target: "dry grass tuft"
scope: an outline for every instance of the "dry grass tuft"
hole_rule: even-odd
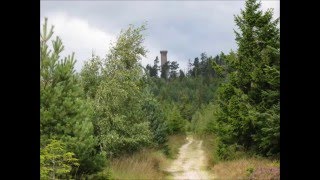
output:
[[[166,158],[161,152],[150,149],[145,149],[130,156],[123,157],[116,159],[112,160],[111,165],[111,169],[113,178],[116,179],[164,179],[165,175],[166,174],[160,170],[167,164],[166,159]]]
[[[195,138],[204,140],[203,143],[203,147],[207,155],[208,159],[209,170],[218,178],[215,179],[242,179],[259,180],[257,179],[269,180],[280,179],[280,161],[274,161],[264,158],[256,158],[245,156],[242,158],[236,160],[226,161],[220,161],[214,151],[217,147],[217,143],[214,135],[209,135],[203,134],[205,135],[195,135]]]
[[[220,162],[217,164],[212,168],[213,172],[218,178],[219,179],[265,179],[263,180],[270,179],[280,179],[280,173],[278,163],[275,163],[270,160],[264,159],[248,158],[244,158],[246,159],[242,159],[230,161]]]
[[[276,180],[280,179],[280,169],[277,167],[271,167],[267,168],[259,168],[254,171],[250,176],[249,179],[251,180],[268,179],[272,180]]]
[[[168,178],[168,174],[165,170],[170,164],[172,160],[167,158],[162,151],[153,149],[144,149],[138,152],[137,152],[132,155],[128,155],[115,159],[111,160],[111,167],[112,177],[115,179],[164,179]],[[174,135],[169,137],[167,144],[170,150],[170,158],[176,158],[179,152],[179,148],[186,142],[186,135]]]

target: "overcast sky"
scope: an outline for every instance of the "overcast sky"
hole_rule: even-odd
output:
[[[104,57],[108,50],[111,41],[114,41],[116,36],[120,33],[121,29],[127,28],[129,24],[140,25],[147,20],[147,29],[144,33],[146,37],[144,44],[149,51],[146,58],[141,61],[142,65],[152,64],[156,56],[160,56],[160,50],[168,50],[168,61],[177,61],[182,69],[185,70],[189,59],[193,61],[195,57],[199,57],[201,52],[205,52],[209,55],[215,56],[221,52],[228,53],[231,49],[236,50],[235,36],[233,31],[236,27],[234,21],[234,15],[239,14],[240,10],[244,8],[244,1],[238,0],[228,1],[117,1],[41,1],[41,25],[43,22],[44,17],[48,17],[48,23],[55,26],[55,34],[61,37],[65,47],[64,55],[71,54],[73,51],[77,60],[76,67],[77,72],[81,69],[83,62],[89,59],[93,51],[99,56]],[[280,17],[280,0],[263,0],[262,3],[262,8],[265,12],[268,8],[274,8],[274,18]]]

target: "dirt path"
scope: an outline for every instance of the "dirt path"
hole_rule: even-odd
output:
[[[173,161],[172,165],[169,167],[167,171],[171,173],[173,177],[173,179],[188,179],[192,180],[199,179],[214,179],[214,176],[207,171],[206,168],[207,163],[205,154],[203,150],[202,149],[202,139],[201,141],[197,140],[195,140],[190,136],[187,137],[188,142],[181,147],[179,151],[179,155],[177,159]]]

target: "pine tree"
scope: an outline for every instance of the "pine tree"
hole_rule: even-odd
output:
[[[159,65],[158,66],[159,62],[158,55],[154,61],[154,63],[151,74],[149,75],[152,77],[158,77]]]
[[[161,70],[161,78],[165,79],[166,81],[169,77],[170,67],[170,62],[168,61],[162,65]]]
[[[179,64],[175,61],[172,61],[169,66],[170,74],[170,79],[175,79],[177,76],[177,69],[179,68]]]
[[[198,77],[198,76],[200,73],[200,64],[199,59],[197,56],[194,60],[192,74],[193,77]]]
[[[158,56],[157,56],[154,61],[154,65],[152,66],[149,64],[148,63],[146,67],[145,70],[146,68],[146,73],[151,77],[156,77],[156,78],[158,77],[158,73],[159,67],[158,65],[159,61]]]
[[[74,54],[63,59],[60,59],[60,53],[63,51],[64,47],[60,38],[58,37],[52,41],[52,47],[49,47],[47,43],[53,35],[53,25],[49,32],[46,18],[45,20],[40,37],[40,50],[41,54],[40,63],[40,130],[41,148],[46,147],[49,142],[53,139],[59,140],[66,144],[67,151],[74,153],[80,164],[78,173],[89,173],[97,171],[104,165],[103,162],[104,157],[98,152],[94,151],[97,142],[93,134],[93,125],[91,121],[91,114],[93,113],[90,105],[84,99],[84,94],[80,85],[79,78],[75,73],[74,66],[75,63]],[[91,166],[88,164],[97,164],[97,166]]]
[[[180,69],[179,72],[179,79],[181,80],[186,77],[186,76],[183,70]]]

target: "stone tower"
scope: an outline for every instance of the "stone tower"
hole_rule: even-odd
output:
[[[163,50],[161,52],[160,50],[161,56],[161,68],[162,66],[162,65],[166,63],[167,61],[167,52],[169,51]]]

